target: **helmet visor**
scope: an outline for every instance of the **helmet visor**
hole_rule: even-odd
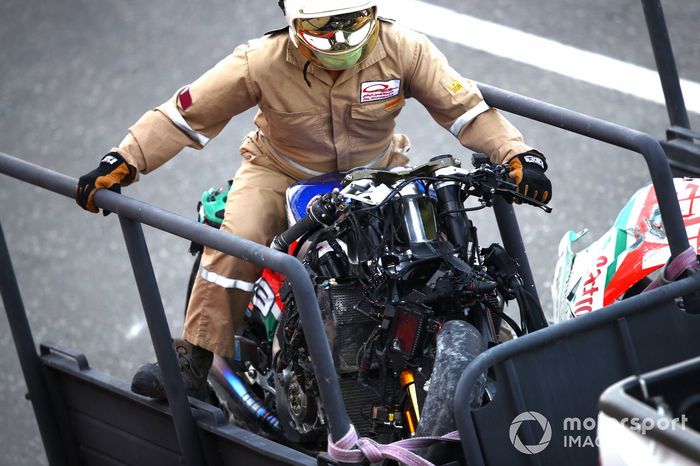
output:
[[[297,36],[313,51],[318,51],[327,53],[340,52],[345,52],[365,44],[369,39],[373,31],[376,20],[376,10],[372,8],[339,15],[294,20]]]

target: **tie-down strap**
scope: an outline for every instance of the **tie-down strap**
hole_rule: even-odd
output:
[[[390,459],[409,466],[434,466],[432,463],[416,454],[412,450],[424,449],[442,441],[459,442],[459,431],[454,431],[440,437],[417,437],[398,441],[391,444],[381,444],[369,438],[359,438],[354,427],[351,423],[350,429],[338,442],[333,442],[330,434],[328,440],[328,454],[336,461],[343,463],[362,463],[368,460],[373,463],[377,463],[385,459]]]

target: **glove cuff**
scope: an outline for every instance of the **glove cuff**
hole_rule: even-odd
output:
[[[126,163],[125,159],[117,152],[110,152],[101,158],[100,165],[106,164],[115,168],[122,163]]]
[[[123,163],[128,169],[128,174],[121,179],[121,184],[125,186],[131,183],[135,178],[137,170],[136,168],[128,164],[121,154],[113,151],[105,155],[100,161],[99,167],[107,173],[113,172],[115,170]]]

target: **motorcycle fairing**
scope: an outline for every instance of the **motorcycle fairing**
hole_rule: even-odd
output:
[[[588,230],[577,232],[570,231],[565,234],[559,245],[559,257],[552,286],[555,322],[587,313],[608,305],[620,298],[636,283],[663,267],[670,257],[670,251],[660,215],[656,194],[651,184],[636,192],[618,216],[612,228],[596,241],[580,252],[574,254],[573,246]],[[697,250],[700,225],[700,180],[675,178],[674,182],[688,237],[692,247]]]
[[[285,307],[284,301],[280,297],[280,288],[284,282],[285,276],[270,269],[264,269],[262,275],[255,283],[253,296],[248,306],[248,310],[252,313],[257,313],[265,328],[266,335],[269,343],[273,340],[276,328],[280,317]]]
[[[268,341],[272,341],[281,314],[284,310],[284,302],[280,297],[280,289],[285,280],[283,275],[266,268],[259,279],[255,283],[253,296],[248,307],[249,315],[257,313],[265,328]],[[321,176],[299,181],[288,188],[286,192],[286,206],[288,218],[290,225],[295,223],[307,215],[307,205],[315,197],[326,193],[340,187],[341,173],[333,172]]]

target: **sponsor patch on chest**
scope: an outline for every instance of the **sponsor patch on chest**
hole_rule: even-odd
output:
[[[361,83],[360,96],[360,101],[361,103],[378,101],[388,99],[399,95],[401,88],[401,82],[399,78],[387,81],[369,81]]]

